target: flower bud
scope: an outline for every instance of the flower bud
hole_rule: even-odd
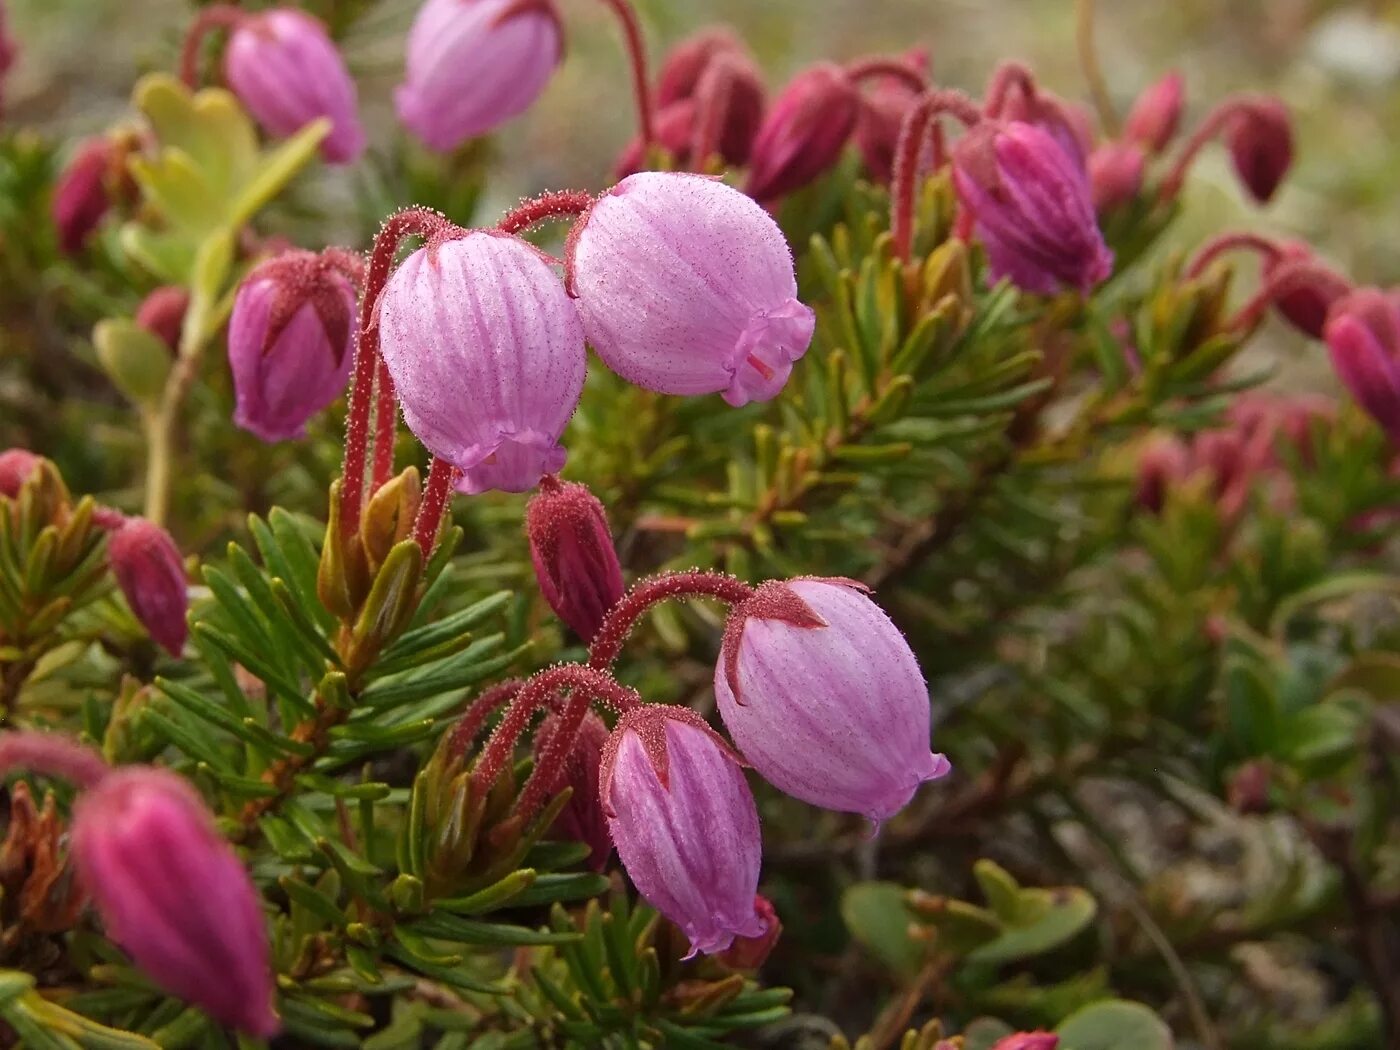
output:
[[[624,586],[621,569],[602,503],[582,484],[559,481],[547,475],[526,509],[525,523],[537,582],[548,603],[585,643],[591,643],[609,610],[623,596]]]
[[[17,60],[19,51],[18,45],[15,39],[8,31],[8,18],[6,8],[0,2],[0,82],[6,76]],[[3,97],[0,95],[0,113],[3,113]]]
[[[690,174],[643,172],[626,179],[600,198],[579,226],[571,249],[571,280],[589,342],[612,370],[631,382],[660,393],[690,395],[720,392],[732,406],[774,398],[811,342],[815,322],[812,310],[797,300],[792,255],[777,224],[750,198],[718,181]]]
[[[830,63],[819,63],[796,75],[773,103],[753,143],[746,191],[758,201],[768,202],[801,188],[835,166],[860,116],[860,97],[857,87],[842,68]]]
[[[42,458],[24,449],[12,448],[0,452],[0,496],[11,499],[16,497],[24,483],[39,466]]]
[[[233,32],[225,56],[225,76],[239,99],[270,134],[287,137],[318,118],[328,118],[332,129],[321,145],[321,152],[327,163],[352,164],[363,152],[367,141],[358,117],[356,87],[339,52],[320,21],[301,11],[286,7],[247,16]]]
[[[997,106],[985,114],[1004,123],[1014,122],[1030,124],[1049,134],[1078,166],[1085,167],[1087,158],[1094,147],[1095,131],[1093,120],[1083,108],[1065,101],[1051,92],[1037,87],[1032,94],[1020,82],[1012,82]]]
[[[1291,122],[1288,111],[1279,100],[1271,98],[1260,98],[1242,103],[1227,125],[1225,138],[1237,175],[1251,196],[1259,203],[1268,203],[1291,167],[1293,153]]]
[[[307,421],[334,401],[346,387],[352,364],[351,335],[356,293],[346,278],[314,253],[294,251],[269,260],[252,269],[237,292],[229,326],[228,351],[236,396],[235,423],[268,443],[303,437]]]
[[[917,101],[920,93],[900,77],[882,76],[875,78],[873,86],[862,98],[859,120],[855,130],[855,143],[860,153],[866,174],[874,182],[884,185],[891,183],[896,149],[906,115]],[[903,60],[915,74],[926,74],[928,65],[928,50],[922,47],[909,50]]]
[[[1373,287],[1352,292],[1333,305],[1323,332],[1335,370],[1354,398],[1381,426],[1395,444],[1400,445],[1400,304],[1395,297]]]
[[[237,855],[217,833],[212,815],[189,784],[174,773],[150,767],[129,767],[108,773],[80,797],[75,809],[72,846],[79,877],[92,896],[109,935],[161,989],[197,1006],[219,1021],[265,1039],[277,1033],[281,1024],[273,1008],[274,992],[265,923],[257,893]]]
[[[1138,479],[1135,499],[1138,506],[1153,513],[1160,512],[1165,503],[1167,492],[1182,482],[1192,471],[1189,448],[1175,435],[1160,433],[1147,441],[1138,459]]]
[[[1056,1050],[1059,1046],[1059,1036],[1051,1032],[1041,1031],[1016,1033],[1003,1037],[992,1046],[991,1050]]]
[[[432,453],[462,471],[456,487],[467,494],[489,490],[526,491],[563,466],[567,455],[558,442],[577,405],[585,378],[586,358],[583,330],[574,304],[541,254],[519,239],[487,231],[473,231],[460,237],[414,251],[390,278],[378,303],[382,354],[393,378],[408,426]]]
[[[727,967],[737,970],[756,970],[762,966],[772,951],[781,935],[782,925],[771,902],[763,895],[756,895],[754,902],[755,915],[767,925],[764,933],[757,937],[737,936],[730,947],[717,957]]]
[[[753,910],[762,853],[757,809],[736,755],[701,718],[689,709],[644,705],[623,714],[607,743],[600,772],[600,793],[611,836],[630,878],[647,901],[683,930],[691,945],[690,957],[724,951],[739,937],[760,937],[765,931],[764,921]]]
[[[107,555],[109,565],[132,612],[154,639],[174,656],[180,655],[186,639],[188,599],[186,573],[179,550],[167,531],[142,517],[125,518],[109,535]]]
[[[655,95],[655,105],[661,110],[693,96],[706,70],[717,56],[727,54],[745,56],[746,52],[743,43],[728,26],[719,26],[704,29],[675,45],[664,58],[658,77]]]
[[[572,794],[557,817],[551,830],[551,835],[588,845],[591,851],[586,863],[594,872],[601,872],[606,868],[613,846],[599,794],[600,771],[603,753],[610,735],[606,726],[597,715],[589,711],[579,725],[572,748],[565,757],[561,787],[571,787]],[[538,756],[558,727],[557,716],[552,715],[541,726],[535,737],[535,751]]]
[[[1144,156],[1140,147],[1131,143],[1114,142],[1100,146],[1089,155],[1088,168],[1093,203],[1096,213],[1101,215],[1132,202],[1141,190],[1144,172]]]
[[[1138,96],[1125,121],[1123,132],[1124,138],[1138,145],[1149,154],[1156,155],[1161,153],[1177,134],[1184,107],[1184,79],[1179,72],[1174,71],[1167,74],[1146,89]]]
[[[654,145],[663,149],[681,169],[689,164],[696,123],[695,117],[696,105],[693,99],[684,99],[661,109],[653,120]],[[614,176],[618,181],[647,168],[647,150],[639,136],[633,138],[618,156],[614,168]]]
[[[447,152],[491,131],[526,110],[542,92],[563,54],[562,27],[552,0],[429,0],[420,8],[408,36],[406,80],[396,91],[395,104],[402,123],[431,149]]]
[[[1096,222],[1087,174],[1044,129],[1028,124],[984,121],[961,138],[953,151],[953,176],[962,204],[970,210],[976,231],[985,245],[992,278],[1007,277],[1024,291],[1051,295],[1065,287],[1087,292],[1110,275],[1113,260]]]
[[[178,349],[185,315],[189,304],[189,295],[185,288],[175,285],[156,288],[143,300],[135,316],[135,323],[158,338],[173,352]]]
[[[903,635],[857,583],[841,580],[797,579],[765,584],[732,611],[725,630],[723,652],[715,670],[714,687],[723,722],[746,760],[765,778],[785,793],[823,808],[860,813],[878,824],[903,809],[921,783],[944,776],[951,767],[944,756],[930,752],[930,706],[927,688],[915,657]]]
[[[1316,259],[1310,247],[1304,244],[1290,243],[1279,246],[1279,254],[1267,263],[1263,272],[1264,281],[1274,287],[1272,304],[1287,321],[1304,334],[1315,339],[1321,339],[1327,318],[1332,305],[1351,291],[1350,281]]]
[[[73,255],[79,252],[109,210],[111,203],[108,187],[108,176],[118,154],[108,138],[98,136],[84,141],[57,179],[52,200],[52,217],[57,231],[59,247],[64,254]]]

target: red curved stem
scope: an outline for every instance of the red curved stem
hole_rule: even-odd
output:
[[[611,608],[590,645],[589,666],[600,671],[611,666],[641,615],[652,606],[673,598],[710,597],[732,605],[746,601],[754,592],[750,586],[737,578],[723,573],[696,570],[659,575],[639,581]]]
[[[383,357],[379,354],[376,372],[374,402],[375,439],[373,444],[374,459],[370,492],[375,492],[388,481],[393,471],[395,446],[397,433],[398,409],[393,381]]]
[[[1185,143],[1177,159],[1162,182],[1159,191],[1160,198],[1164,203],[1174,200],[1184,185],[1185,178],[1201,149],[1224,130],[1231,119],[1240,113],[1248,110],[1255,104],[1247,97],[1226,98],[1207,114]]]
[[[503,705],[515,698],[525,683],[520,679],[509,679],[496,684],[487,689],[474,700],[453,728],[446,745],[447,756],[450,760],[462,758],[475,740],[478,733],[489,717]]]
[[[580,726],[590,706],[591,697],[586,689],[574,689],[571,694],[548,740],[537,751],[534,768],[521,791],[515,807],[515,812],[523,823],[527,824],[557,790],[560,778],[574,744]]]
[[[593,195],[585,191],[565,190],[549,192],[523,201],[504,216],[497,225],[497,229],[507,234],[519,234],[545,220],[582,215],[586,212],[594,201]]]
[[[1211,240],[1201,248],[1186,268],[1183,275],[1187,279],[1193,279],[1200,276],[1211,263],[1227,252],[1238,249],[1252,250],[1263,256],[1266,262],[1272,262],[1278,259],[1281,253],[1279,246],[1271,240],[1261,235],[1245,231],[1236,231],[1221,235]]]
[[[434,457],[431,462],[418,513],[414,526],[414,538],[426,556],[431,556],[436,544],[451,491],[451,484],[456,472],[455,468],[445,460]]]
[[[216,28],[234,29],[248,17],[247,13],[232,4],[215,4],[201,10],[188,29],[183,43],[180,61],[180,77],[184,84],[192,90],[198,87],[198,63],[201,47],[208,34]]]
[[[1272,272],[1255,293],[1239,310],[1226,326],[1227,330],[1247,332],[1258,324],[1264,313],[1280,298],[1299,291],[1306,291],[1315,287],[1316,280],[1314,268],[1305,259],[1281,264]]]
[[[981,113],[974,102],[965,93],[950,89],[934,89],[925,93],[905,116],[896,146],[891,193],[891,227],[896,257],[908,262],[912,247],[915,203],[922,157],[929,132],[943,114],[950,114],[969,127],[981,120]]]
[[[1029,100],[1034,100],[1039,92],[1033,74],[1029,68],[1019,62],[1007,61],[999,65],[994,72],[986,93],[982,110],[986,116],[995,118],[1000,116],[1013,86],[1019,86],[1026,94]]]
[[[91,788],[110,772],[110,768],[99,752],[57,733],[25,731],[12,731],[0,735],[0,776],[15,770],[25,770],[43,775],[64,778],[80,788]]]
[[[878,77],[889,77],[899,80],[916,92],[922,92],[927,89],[928,84],[927,77],[902,60],[882,57],[862,60],[852,63],[846,67],[847,74],[854,82],[859,83]]]
[[[644,42],[636,14],[628,0],[602,0],[613,11],[621,23],[632,74],[638,118],[639,133],[644,156],[654,143],[653,119]]]

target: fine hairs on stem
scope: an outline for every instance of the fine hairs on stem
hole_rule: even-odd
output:
[[[981,121],[981,112],[969,96],[957,90],[935,88],[925,93],[905,115],[897,142],[894,161],[891,197],[891,227],[896,257],[904,261],[911,259],[915,202],[926,141],[930,131],[942,115],[949,113],[969,128]]]
[[[652,107],[644,41],[636,13],[629,0],[602,0],[613,12],[621,23],[625,45],[631,68],[638,119],[638,129],[644,157],[655,141]]]

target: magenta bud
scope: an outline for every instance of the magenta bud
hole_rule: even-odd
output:
[[[1160,154],[1177,134],[1184,109],[1184,77],[1173,70],[1144,90],[1137,98],[1126,119],[1123,130],[1124,138],[1139,145],[1146,152],[1153,155]]]
[[[708,163],[716,153],[725,164],[740,165],[747,163],[763,116],[764,89],[756,71],[742,53],[721,52],[708,68],[696,94],[673,102],[658,111],[653,122],[653,139],[681,168]],[[626,146],[615,165],[615,175],[619,180],[646,168],[647,154],[639,136]],[[711,156],[696,156],[697,149]]]
[[[1003,123],[1017,122],[1033,125],[1050,135],[1077,165],[1084,167],[1088,156],[1094,147],[1095,133],[1093,120],[1083,108],[1065,101],[1052,93],[1038,88],[1030,94],[1021,83],[1012,83],[995,112],[988,112],[986,116],[998,119]]]
[[[0,2],[0,82],[6,76],[17,60],[19,52],[17,41],[10,33],[8,29],[8,15],[4,4]],[[0,113],[3,113],[3,98],[0,98]]]
[[[414,251],[389,279],[379,301],[380,347],[395,384],[407,423],[425,447],[463,472],[456,487],[467,494],[495,489],[518,492],[532,489],[544,474],[558,473],[567,459],[560,438],[579,401],[586,370],[584,335],[576,308],[542,254],[519,239],[487,231],[476,231]]]
[[[40,457],[27,450],[19,448],[11,448],[0,452],[0,496],[12,499],[16,497],[25,482],[39,466]]]
[[[189,303],[189,294],[182,286],[169,285],[157,288],[148,294],[139,307],[135,317],[135,323],[158,338],[173,352],[178,349],[184,319]]]
[[[803,579],[762,584],[750,599],[733,609],[725,629],[723,652],[714,675],[715,692],[724,723],[745,759],[766,779],[785,793],[822,808],[860,813],[879,824],[905,807],[921,783],[944,776],[951,767],[944,756],[930,752],[930,702],[924,679],[907,641],[885,614],[854,581]]]
[[[983,121],[962,137],[953,150],[953,177],[961,201],[971,212],[975,229],[985,246],[991,275],[996,279],[1007,278],[1025,291],[1050,295],[1066,287],[1088,292],[1111,273],[1113,259],[1096,222],[1087,173],[1046,130],[1028,123]]]
[[[682,168],[691,162],[690,154],[696,126],[696,105],[692,99],[683,99],[662,109],[655,115],[652,127],[655,145],[660,147]],[[619,155],[615,163],[614,174],[619,181],[646,168],[648,158],[646,148],[639,136],[633,138]]]
[[[624,713],[608,741],[600,772],[600,792],[612,839],[630,878],[644,898],[684,931],[691,945],[690,957],[698,953],[712,954],[728,949],[737,937],[760,937],[766,926],[753,909],[762,854],[758,812],[736,755],[700,717],[688,709],[645,704]]]
[[[887,75],[873,78],[873,85],[862,98],[859,119],[855,131],[855,143],[860,153],[866,174],[872,181],[887,186],[892,180],[895,152],[905,117],[920,95],[905,79]],[[912,49],[905,55],[903,61],[916,74],[926,74],[928,66],[928,50],[921,47]]]
[[[168,531],[143,518],[131,517],[115,526],[109,536],[107,554],[108,563],[131,610],[154,639],[174,656],[181,654],[187,635],[188,594],[185,568],[179,551]]]
[[[1093,203],[1096,212],[1101,215],[1132,202],[1140,192],[1143,182],[1145,158],[1142,149],[1135,144],[1126,142],[1110,142],[1097,148],[1089,155],[1088,168]]]
[[[476,137],[483,136],[526,110],[540,95],[562,57],[563,43],[560,18],[551,0],[429,0],[420,8],[408,36],[406,78],[395,94],[396,111],[406,127],[431,149],[448,153]]]
[[[218,1021],[266,1039],[279,1031],[265,922],[257,892],[237,855],[217,833],[212,814],[186,780],[165,770],[139,766],[112,770],[82,795],[75,808],[72,844],[78,875],[91,895],[110,937],[127,952],[138,967],[166,992],[196,1005]]]
[[[594,872],[601,872],[606,868],[613,846],[599,794],[600,767],[610,733],[598,715],[588,711],[579,725],[572,747],[565,756],[561,787],[571,787],[572,794],[556,818],[551,831],[554,836],[588,845],[591,851],[586,863]],[[558,728],[558,715],[551,715],[541,726],[535,737],[535,750],[537,757]]]
[[[1357,402],[1380,424],[1395,444],[1400,445],[1400,304],[1395,296],[1374,288],[1366,288],[1351,293],[1333,305],[1323,332],[1336,373]]]
[[[106,137],[94,137],[84,141],[57,179],[52,200],[52,218],[57,231],[60,251],[69,255],[78,253],[107,213],[112,203],[108,186],[109,173],[116,162],[116,149]]]
[[[1059,1036],[1052,1032],[1040,1031],[1016,1033],[1003,1037],[992,1046],[991,1050],[1056,1050],[1059,1046]]]
[[[1191,461],[1189,448],[1173,434],[1160,434],[1152,437],[1145,444],[1138,458],[1138,476],[1135,500],[1140,507],[1153,513],[1160,512],[1165,503],[1167,493],[1183,481],[1191,473]]]
[[[1225,137],[1237,175],[1251,196],[1259,203],[1266,203],[1272,198],[1291,166],[1293,154],[1291,119],[1285,106],[1275,98],[1260,98],[1243,101],[1226,126]]]
[[[754,913],[766,926],[764,933],[755,937],[737,936],[731,946],[718,956],[720,962],[731,969],[740,970],[756,970],[762,966],[781,937],[782,925],[771,902],[763,895],[756,895],[754,902]]]
[[[320,146],[325,161],[335,164],[349,164],[359,159],[367,142],[358,116],[356,88],[342,57],[320,20],[297,9],[279,8],[247,16],[233,32],[225,56],[225,76],[242,103],[272,136],[287,137],[318,118],[328,118],[332,129]]]
[[[794,362],[806,352],[814,330],[814,312],[798,300],[792,256],[780,228],[754,200],[716,180],[691,174],[644,172],[625,179],[597,201],[577,230],[570,255],[572,287],[590,344],[613,371],[637,385],[665,394],[695,395],[719,392],[733,406],[774,398],[786,383]]]
[[[753,142],[746,191],[758,201],[769,202],[804,186],[835,166],[860,117],[861,101],[857,86],[840,66],[822,62],[798,73],[775,99]]]
[[[229,325],[228,352],[236,395],[235,424],[270,443],[304,436],[306,423],[338,397],[346,387],[352,365],[351,336],[356,294],[349,281],[323,258],[310,252],[292,251],[264,262],[250,271],[237,292]]]
[[[726,54],[746,56],[746,49],[734,31],[725,25],[704,29],[675,45],[664,58],[658,77],[655,95],[655,104],[659,110],[693,97],[706,70],[717,56]]]
[[[527,505],[525,523],[536,577],[542,593],[556,613],[586,643],[591,643],[609,610],[624,595],[622,572],[603,506],[584,484],[557,481],[552,475],[542,478],[539,491]]]
[[[1274,288],[1272,304],[1287,321],[1302,333],[1314,339],[1322,338],[1327,317],[1332,306],[1352,290],[1350,282],[1316,258],[1307,245],[1291,243],[1280,246],[1278,255],[1266,264],[1263,275],[1265,282]]]

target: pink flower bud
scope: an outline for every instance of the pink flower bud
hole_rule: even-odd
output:
[[[1281,245],[1278,255],[1266,264],[1263,274],[1265,282],[1275,286],[1272,304],[1287,321],[1304,334],[1315,339],[1321,339],[1327,318],[1332,305],[1351,291],[1350,282],[1316,258],[1309,246],[1297,243]]]
[[[1167,492],[1178,485],[1191,473],[1190,451],[1176,435],[1162,434],[1149,438],[1138,459],[1138,481],[1135,499],[1140,507],[1154,513],[1160,512],[1165,502]]]
[[[169,993],[199,1007],[220,1022],[264,1038],[277,1034],[281,1024],[273,1008],[274,992],[265,923],[257,893],[237,855],[218,834],[211,813],[188,783],[174,773],[150,767],[127,767],[107,774],[78,799],[73,823],[73,852],[79,877],[92,896],[109,935],[156,984]]]
[[[857,87],[842,68],[830,63],[819,63],[796,75],[774,101],[754,140],[746,191],[758,201],[772,201],[808,184],[834,166],[859,119],[861,102]]]
[[[1168,73],[1141,93],[1129,113],[1124,125],[1124,138],[1137,144],[1150,154],[1159,155],[1177,134],[1184,108],[1184,79],[1178,71]]]
[[[1037,88],[1032,96],[1020,82],[1009,86],[999,106],[986,114],[1004,123],[1016,122],[1030,124],[1048,133],[1080,168],[1086,166],[1086,159],[1094,147],[1095,131],[1093,120],[1083,108],[1065,101],[1051,92]]]
[[[525,521],[536,578],[545,598],[561,619],[568,623],[585,643],[591,643],[608,611],[623,596],[624,586],[621,570],[602,503],[583,484],[563,482],[547,475],[541,482],[540,491],[527,505]]]
[[[1059,1043],[1059,1036],[1054,1033],[1042,1031],[1016,1033],[1006,1036],[999,1040],[993,1045],[992,1050],[1057,1050]]]
[[[1087,292],[1110,275],[1113,260],[1096,222],[1087,174],[1047,131],[1029,124],[984,121],[961,138],[953,151],[953,178],[962,203],[970,210],[976,230],[986,249],[990,271],[994,279],[1008,278],[1025,291],[1051,295],[1065,287]]]
[[[143,300],[135,316],[135,323],[158,338],[173,351],[178,350],[184,318],[189,304],[189,294],[184,288],[176,285],[157,287]]]
[[[109,535],[107,555],[109,565],[131,610],[154,639],[174,656],[180,654],[187,636],[186,616],[188,607],[187,583],[184,565],[179,550],[167,531],[142,517],[125,518]]]
[[[406,78],[395,94],[396,109],[402,122],[431,149],[447,152],[487,133],[526,110],[542,92],[562,56],[562,26],[551,0],[427,0],[419,10],[408,37]]]
[[[1352,292],[1332,306],[1324,332],[1334,368],[1355,399],[1385,430],[1395,444],[1400,445],[1400,304],[1395,297],[1373,287]]]
[[[669,51],[664,59],[658,76],[654,102],[659,110],[693,96],[702,77],[714,58],[721,54],[747,55],[743,43],[728,26],[720,26],[704,29],[680,42]]]
[[[240,100],[272,136],[290,136],[317,118],[328,118],[332,126],[320,149],[327,163],[352,164],[365,151],[366,139],[358,117],[356,88],[342,58],[321,21],[299,10],[283,8],[250,15],[233,32],[225,56],[225,76]]]
[[[603,754],[610,734],[606,726],[598,716],[590,711],[579,725],[573,746],[565,758],[561,787],[572,788],[572,793],[552,826],[552,835],[588,845],[592,849],[587,862],[592,871],[601,872],[606,868],[613,846],[599,794],[600,771]],[[558,728],[557,716],[552,715],[541,726],[534,738],[537,756]]]
[[[1100,215],[1126,205],[1135,199],[1142,187],[1145,159],[1141,148],[1131,143],[1116,142],[1103,144],[1090,154],[1088,166],[1092,198],[1095,210]]]
[[[116,152],[111,142],[105,137],[96,137],[85,140],[57,179],[52,202],[52,217],[57,231],[60,251],[69,255],[78,253],[109,210],[111,202],[108,190],[108,174],[115,162]]]
[[[857,583],[842,580],[798,579],[761,585],[752,598],[734,609],[726,626],[723,653],[714,673],[714,689],[725,725],[743,755],[765,779],[792,796],[823,808],[860,813],[878,824],[904,808],[920,784],[948,773],[948,760],[930,750],[930,706],[927,688],[916,660],[903,635]]]
[[[236,397],[235,423],[268,443],[303,437],[307,421],[323,410],[345,390],[352,365],[351,327],[355,309],[355,293],[349,282],[312,252],[290,252],[260,264],[246,277],[236,296],[229,327],[228,350]]]
[[[542,255],[520,239],[483,230],[414,251],[390,278],[378,303],[382,353],[394,380],[408,426],[431,452],[462,470],[457,488],[469,494],[488,490],[525,491],[563,466],[567,455],[558,442],[579,401],[587,366],[583,332],[576,307]]]
[[[920,95],[909,83],[897,77],[882,76],[875,79],[873,87],[862,98],[859,120],[855,132],[855,141],[868,177],[877,184],[888,185],[892,180],[894,158],[904,119]],[[914,73],[925,74],[928,67],[928,52],[926,48],[914,48],[906,54],[904,61]]]
[[[754,906],[761,859],[761,839],[756,806],[736,756],[705,722],[688,709],[645,705],[624,714],[608,741],[600,773],[600,791],[611,835],[626,870],[643,897],[685,932],[691,944],[691,955],[724,951],[739,937],[760,937],[766,929]]]
[[[754,913],[766,926],[764,933],[756,937],[737,936],[732,945],[718,956],[719,960],[727,967],[737,970],[756,970],[762,966],[781,937],[782,925],[771,902],[765,896],[757,895],[754,901]]]
[[[1293,152],[1291,121],[1288,111],[1279,100],[1271,98],[1250,99],[1241,105],[1227,125],[1225,137],[1237,175],[1251,196],[1260,203],[1268,203],[1291,167]]]
[[[0,496],[12,499],[16,497],[24,483],[39,465],[40,458],[27,450],[19,448],[11,448],[0,452]]]
[[[571,251],[571,281],[589,342],[612,370],[635,384],[661,393],[691,395],[719,392],[734,406],[776,397],[810,342],[815,322],[812,310],[797,300],[792,255],[777,224],[750,198],[718,181],[690,174],[643,172],[625,179],[597,201],[587,218],[581,221]]]
[[[8,15],[4,4],[0,2],[0,81],[4,78],[17,60],[19,49],[16,40],[8,31]],[[3,99],[0,97],[0,112],[3,112]]]

